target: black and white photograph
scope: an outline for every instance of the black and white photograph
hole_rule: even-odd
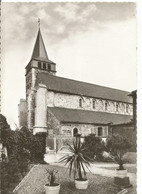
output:
[[[0,64],[1,81],[0,130],[1,136],[0,140],[1,194],[126,194],[137,194],[137,132],[139,128],[137,124],[137,76],[138,72],[137,55],[138,44],[137,33],[137,2],[130,2],[52,2],[48,1],[42,2],[22,2],[1,2],[1,57]]]

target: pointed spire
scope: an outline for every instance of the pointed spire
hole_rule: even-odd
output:
[[[38,20],[39,29],[37,37],[33,51],[32,58],[33,59],[37,59],[41,58],[44,59],[48,59],[48,57],[45,47],[42,36],[40,30],[40,20]]]
[[[40,30],[40,18],[38,18],[38,26]]]

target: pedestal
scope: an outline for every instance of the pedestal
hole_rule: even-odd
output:
[[[129,187],[130,186],[130,182],[129,177],[119,178],[121,177],[114,177],[114,183],[117,185],[124,187]]]

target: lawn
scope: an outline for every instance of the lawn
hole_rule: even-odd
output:
[[[75,189],[73,178],[70,178],[68,175],[67,169],[63,167],[47,165],[37,165],[39,166],[35,166],[33,170],[29,173],[29,175],[26,180],[27,181],[24,181],[21,187],[17,190],[17,194],[25,193],[34,194],[43,194],[45,193],[44,186],[47,182],[46,172],[45,170],[46,168],[49,169],[53,168],[57,170],[58,170],[57,179],[56,181],[61,184],[60,194],[106,194],[115,194],[121,190],[120,187],[117,186],[113,184],[113,178],[104,177],[99,175],[96,175],[89,173],[88,172],[89,186],[87,190],[79,190]]]

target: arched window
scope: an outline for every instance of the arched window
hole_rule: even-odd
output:
[[[94,99],[93,101],[93,109],[97,108],[96,107],[96,103]]]
[[[125,106],[126,105],[122,104],[122,109],[124,113],[125,111]]]
[[[80,97],[79,102],[79,107],[82,107],[82,99]]]
[[[46,69],[46,63],[43,63],[43,69]]]
[[[38,68],[41,68],[41,62],[38,62]]]
[[[126,113],[128,113],[129,106],[130,105],[126,104]]]
[[[103,131],[102,127],[98,127],[98,136],[103,136]]]
[[[105,102],[105,110],[108,110],[108,102]]]
[[[73,130],[73,136],[77,135],[78,134],[78,130],[79,129],[75,128]]]
[[[118,113],[118,104],[116,104],[116,110]]]
[[[48,64],[48,70],[51,70],[51,64]]]

